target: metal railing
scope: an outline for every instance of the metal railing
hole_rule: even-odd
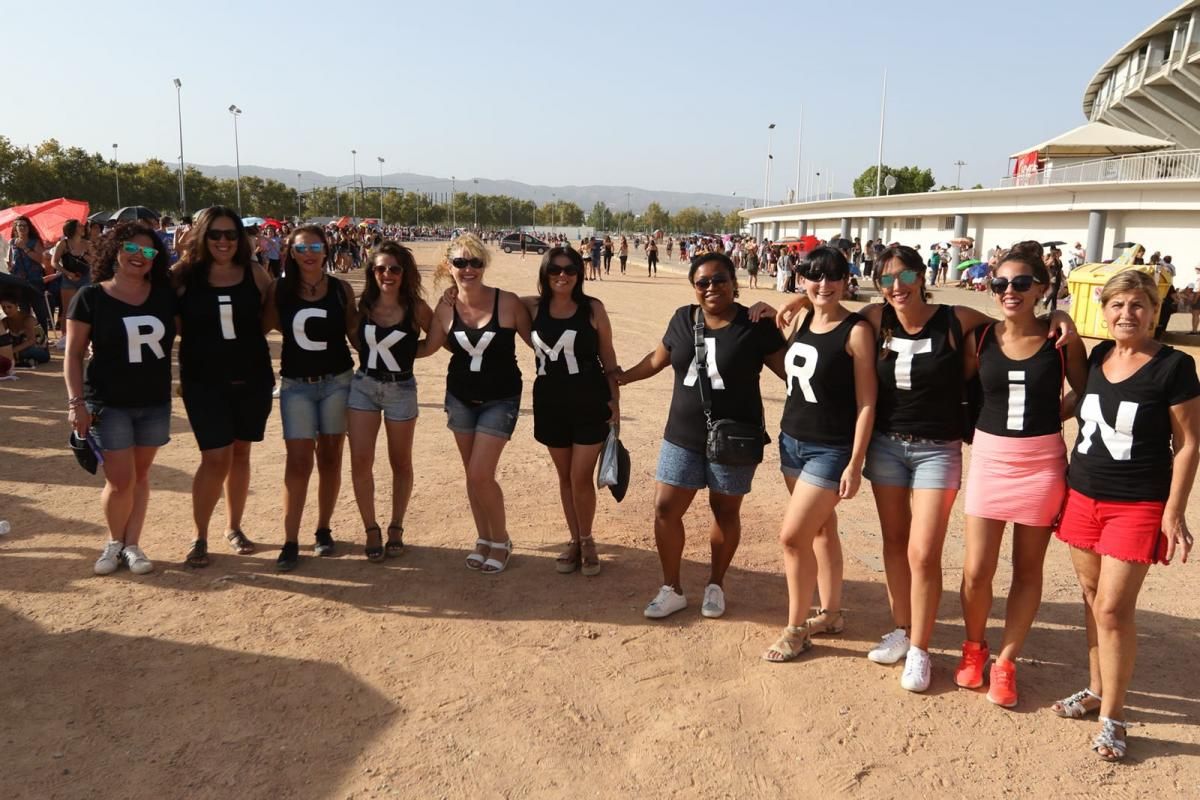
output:
[[[1000,188],[1078,183],[1107,182],[1128,182],[1170,180],[1200,180],[1200,149],[1166,151],[1114,157],[1051,167],[1034,173],[1004,177],[1000,183]]]

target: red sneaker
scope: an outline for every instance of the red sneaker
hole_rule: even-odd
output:
[[[987,695],[989,701],[1005,708],[1012,708],[1018,703],[1018,695],[1016,685],[1016,666],[1014,662],[999,657],[993,664],[990,673],[990,686]]]
[[[962,649],[962,654],[955,673],[955,681],[958,686],[972,689],[981,687],[983,683],[983,675],[990,653],[986,643],[964,641]]]

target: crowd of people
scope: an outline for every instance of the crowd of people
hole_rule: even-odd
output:
[[[962,476],[962,444],[973,441],[966,491],[966,548],[960,595],[967,634],[953,680],[1006,708],[1018,704],[1016,664],[1040,604],[1043,560],[1054,535],[1068,545],[1084,599],[1090,671],[1087,687],[1053,705],[1060,717],[1100,716],[1093,748],[1108,761],[1126,755],[1124,705],[1135,653],[1134,609],[1149,566],[1187,557],[1193,543],[1184,514],[1200,458],[1200,384],[1192,357],[1153,340],[1161,299],[1155,280],[1136,269],[1117,273],[1103,288],[1099,301],[1113,337],[1086,353],[1067,314],[1038,315],[1053,274],[1041,244],[1026,241],[991,254],[988,282],[999,320],[973,308],[930,303],[931,267],[915,248],[838,240],[807,252],[737,239],[632,237],[635,248],[683,253],[692,297],[666,320],[662,339],[631,368],[620,367],[608,311],[583,285],[628,256],[628,237],[554,241],[539,263],[536,293],[523,297],[488,283],[491,250],[480,236],[462,232],[448,243],[437,273],[451,288],[431,299],[400,231],[298,225],[254,231],[232,209],[213,206],[174,230],[175,263],[160,225],[129,221],[102,232],[68,224],[53,251],[66,307],[64,373],[71,433],[97,456],[105,478],[101,501],[107,532],[94,572],[147,574],[154,566],[139,544],[152,492],[155,455],[170,439],[173,346],[178,338],[180,393],[200,458],[192,483],[193,537],[184,561],[197,569],[209,564],[208,537],[218,499],[226,497],[225,540],[240,555],[261,546],[242,530],[253,444],[263,441],[276,381],[266,335],[278,330],[283,341],[277,393],[285,447],[283,537],[276,568],[288,572],[301,566],[300,535],[314,468],[318,485],[313,554],[329,557],[337,547],[330,526],[342,478],[346,440],[365,559],[376,563],[403,553],[406,515],[414,483],[412,451],[418,408],[414,361],[449,349],[443,408],[461,460],[475,537],[464,566],[490,576],[505,572],[514,553],[497,468],[516,426],[524,380],[518,361],[518,339],[534,354],[533,435],[553,460],[569,541],[554,563],[558,572],[597,575],[602,567],[595,540],[596,466],[629,387],[670,367],[674,386],[658,456],[652,519],[663,582],[643,613],[661,619],[689,607],[680,574],[687,511],[700,490],[708,489],[712,562],[699,611],[712,619],[727,613],[726,576],[741,540],[741,510],[772,430],[776,430],[782,474],[791,499],[781,514],[780,541],[788,590],[786,625],[762,658],[790,662],[813,648],[813,637],[845,630],[837,507],[870,481],[883,538],[883,556],[893,627],[866,656],[881,665],[905,661],[899,684],[916,693],[931,686],[930,644],[942,588],[942,547]],[[1013,523],[1013,575],[1003,632],[993,660],[986,632],[1000,547],[1007,524]],[[18,359],[49,359],[33,335],[38,313],[6,294],[7,342]],[[739,303],[739,265],[753,285],[760,269],[783,274],[793,295],[778,306]],[[32,226],[19,221],[14,273],[45,280]],[[761,392],[764,368],[787,386],[778,427],[764,419]],[[377,513],[375,451],[382,427],[391,475],[384,516]],[[869,277],[882,300],[853,313],[846,306],[860,277]],[[366,268],[362,296],[338,272],[346,258]],[[1080,428],[1069,459],[1061,422],[1074,414]]]

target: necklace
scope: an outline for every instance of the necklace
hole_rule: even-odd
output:
[[[323,272],[321,276],[316,282],[310,284],[301,277],[300,281],[306,295],[315,295],[318,289],[327,276]]]

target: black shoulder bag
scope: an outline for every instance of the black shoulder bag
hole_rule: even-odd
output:
[[[703,310],[697,307],[693,322],[695,353],[695,365],[707,430],[705,455],[708,461],[727,466],[746,466],[760,464],[763,459],[764,446],[769,440],[763,423],[754,424],[728,419],[712,419],[712,389],[708,372],[706,346],[704,335]]]

